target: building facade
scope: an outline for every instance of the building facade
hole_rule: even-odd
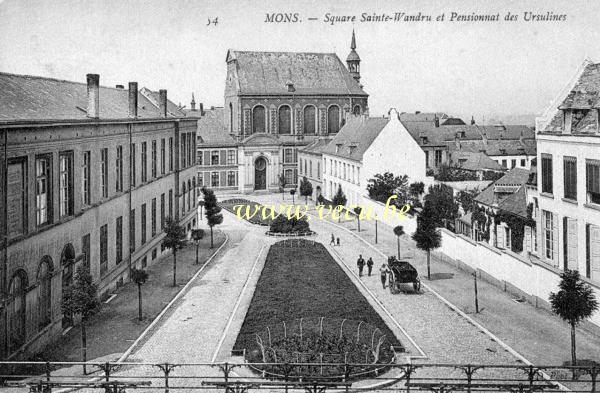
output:
[[[236,190],[240,192],[277,191],[282,184],[286,187],[296,187],[298,180],[298,149],[306,146],[319,137],[336,134],[352,114],[360,115],[368,112],[367,95],[360,84],[360,59],[355,50],[356,44],[353,32],[350,53],[346,61],[347,69],[335,53],[250,52],[229,50],[226,57],[227,75],[225,84],[224,107],[215,112],[216,120],[212,122],[199,121],[199,138],[198,149],[204,157],[197,170],[202,174],[203,185],[215,184],[218,176],[220,185],[214,189]],[[212,161],[213,153],[219,150],[219,157],[225,149],[225,164],[231,168],[223,168],[221,159]],[[228,149],[237,151],[235,162],[227,161]]]
[[[323,194],[323,161],[322,154],[324,149],[331,140],[331,137],[324,137],[316,140],[307,146],[299,150],[298,157],[298,170],[299,176],[298,183],[298,187],[300,187],[300,183],[304,177],[310,182],[313,191],[310,198],[316,201],[319,196]]]
[[[6,94],[0,101],[1,159],[0,219],[3,242],[0,256],[3,300],[0,304],[0,353],[2,358],[23,358],[40,351],[50,341],[75,322],[72,316],[62,314],[60,305],[64,290],[72,284],[76,270],[82,264],[87,265],[103,299],[128,279],[131,267],[145,267],[161,256],[162,229],[166,216],[172,216],[189,229],[195,225],[197,193],[195,162],[196,120],[176,117],[169,114],[166,90],[160,90],[157,106],[137,91],[137,83],[129,83],[129,89],[100,87],[98,75],[89,74],[87,84],[34,77],[0,74],[0,84]]]
[[[528,250],[543,262],[559,270],[569,269],[577,270],[596,287],[600,286],[600,138],[599,116],[600,104],[597,99],[597,95],[600,90],[600,65],[586,62],[581,69],[575,84],[565,92],[557,108],[546,113],[552,113],[551,121],[538,121],[543,127],[537,133],[537,160],[538,164],[537,183],[528,189],[528,202],[533,206],[533,215],[536,220],[536,228],[529,228]]]

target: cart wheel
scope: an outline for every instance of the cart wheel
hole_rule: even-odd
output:
[[[419,292],[420,290],[420,288],[421,284],[419,280],[418,280],[413,283],[413,287],[415,291],[415,292]]]

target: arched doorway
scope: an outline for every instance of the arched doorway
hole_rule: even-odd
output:
[[[28,278],[26,272],[23,270],[18,270],[13,276],[9,284],[9,294],[12,299],[8,309],[9,313],[8,317],[9,323],[9,353],[13,352],[23,345],[25,343],[26,335],[26,296],[28,284]]]
[[[255,160],[254,165],[255,169],[254,190],[266,190],[266,172],[267,162],[264,157],[260,157]]]
[[[73,246],[69,242],[63,249],[61,256],[62,280],[62,293],[64,298],[67,289],[73,284],[73,280],[75,259],[75,251]],[[63,330],[73,325],[73,314],[63,314],[62,324]]]

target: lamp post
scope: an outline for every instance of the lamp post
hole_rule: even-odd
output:
[[[295,205],[295,201],[294,196],[296,192],[296,189],[292,189],[291,188],[290,193],[292,197],[292,205]]]

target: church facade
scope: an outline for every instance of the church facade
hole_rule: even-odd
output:
[[[227,190],[246,193],[258,191],[277,191],[281,186],[292,188],[298,184],[298,150],[317,139],[337,134],[349,116],[368,114],[368,97],[360,83],[360,61],[353,32],[350,52],[344,65],[335,53],[255,52],[229,50],[226,57],[227,71],[224,99],[224,107],[208,109],[198,122],[199,181],[201,185],[217,190]]]

